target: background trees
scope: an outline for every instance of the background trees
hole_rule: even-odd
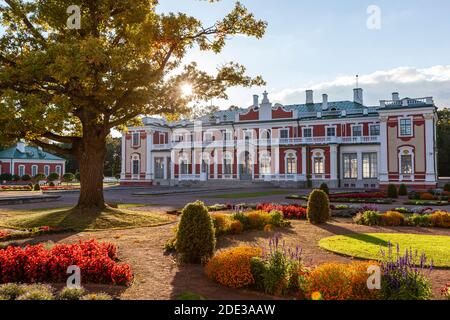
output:
[[[437,137],[438,161],[438,170],[439,176],[444,177],[450,177],[450,109],[446,108],[438,110]]]

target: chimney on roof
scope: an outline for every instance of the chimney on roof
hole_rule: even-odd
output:
[[[16,146],[16,148],[19,152],[24,153],[25,153],[25,142],[21,140],[21,141],[18,142]]]
[[[361,88],[355,88],[354,90],[353,88],[354,94],[354,102],[363,105],[363,89]]]
[[[392,100],[394,101],[398,101],[400,100],[399,95],[399,93],[397,92],[393,92],[392,95]]]
[[[326,94],[324,94],[322,95],[323,99],[322,106],[322,110],[324,111],[328,110],[328,95]]]
[[[266,104],[270,103],[269,99],[268,98],[268,92],[266,91],[264,91],[263,96],[262,104]]]
[[[253,95],[253,106],[254,108],[259,106],[259,96],[257,95]]]
[[[306,104],[312,104],[314,103],[313,96],[313,90],[306,90]]]

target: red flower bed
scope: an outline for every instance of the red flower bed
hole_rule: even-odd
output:
[[[45,190],[43,191],[50,190],[77,190],[80,188],[76,186],[41,186],[41,190]]]
[[[371,192],[369,193],[348,193],[330,194],[329,197],[331,199],[344,198],[349,199],[347,198],[356,199],[380,199],[387,198],[387,195],[383,192]]]
[[[30,186],[26,185],[2,185],[4,186],[0,186],[0,191],[31,191],[32,189]]]
[[[258,210],[262,210],[268,212],[270,212],[274,210],[281,211],[283,214],[284,218],[289,219],[305,219],[306,217],[306,209],[301,207],[298,205],[285,205],[263,204],[259,204],[256,209]]]
[[[44,282],[64,282],[67,278],[67,268],[71,265],[77,265],[81,270],[82,282],[127,285],[132,281],[132,273],[129,264],[117,264],[117,250],[116,246],[110,243],[99,243],[94,240],[84,242],[81,241],[77,244],[59,244],[48,250],[43,247],[43,245],[27,246],[25,248],[10,246],[0,251],[0,283],[17,282],[27,283]]]

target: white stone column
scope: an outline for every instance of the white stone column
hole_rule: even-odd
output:
[[[301,156],[302,162],[302,176],[303,174],[306,178],[307,162],[307,151],[305,146],[302,146]]]
[[[426,114],[425,117],[425,137],[426,151],[425,149],[426,155],[426,182],[436,182],[437,178],[435,174],[436,170],[435,169],[435,152],[434,129],[434,116],[431,114]]]
[[[218,150],[216,149],[214,149],[214,179],[218,179]],[[223,167],[222,170],[223,172]]]
[[[384,116],[380,116],[380,149],[378,161],[379,163],[379,182],[383,183],[384,182],[389,182],[388,169],[388,151],[387,130],[388,130],[387,126],[387,122],[388,118]]]
[[[122,133],[121,144],[121,175],[120,179],[123,180],[125,179],[126,169],[126,164],[127,166],[125,154],[126,152],[126,135],[123,131]]]
[[[147,133],[146,131],[146,151],[145,149],[146,157],[146,180],[151,180],[153,177],[153,172],[152,159],[153,139],[153,135],[152,131],[148,131]]]
[[[171,175],[170,179],[173,180],[175,179],[174,174],[175,176],[175,151],[173,150],[171,150]]]
[[[167,171],[168,165],[167,156],[164,156],[164,180],[167,180],[168,178]]]
[[[278,145],[276,145],[275,148],[274,152],[275,156],[275,173],[277,176],[280,172],[280,150]]]
[[[358,152],[357,155],[358,173],[358,181],[362,181],[363,179],[363,169],[362,152]]]
[[[335,181],[337,180],[337,145],[330,145],[330,180]]]

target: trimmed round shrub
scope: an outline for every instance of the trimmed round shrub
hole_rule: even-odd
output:
[[[63,181],[67,183],[69,182],[73,182],[71,181],[75,180],[75,175],[71,173],[65,173],[63,176]]]
[[[224,214],[218,213],[216,214],[212,214],[211,216],[215,230],[215,234],[218,235],[225,234],[229,232],[230,228],[231,220],[229,216]]]
[[[443,189],[445,190],[443,191],[450,192],[450,183],[447,183],[445,184]]]
[[[19,181],[21,178],[19,175],[15,174],[13,175],[12,176],[12,181]]]
[[[25,287],[25,293],[19,296],[16,300],[54,300],[54,298],[53,291],[51,287],[46,285],[32,285]]]
[[[243,232],[244,228],[241,222],[237,220],[230,222],[229,231],[233,234],[239,234]]]
[[[380,225],[381,221],[381,214],[376,211],[368,210],[358,214],[354,219],[354,221],[358,224],[370,226],[373,226]]]
[[[62,289],[58,296],[59,299],[62,300],[80,300],[85,294],[86,296],[86,291],[82,288],[72,288],[64,287],[66,288]]]
[[[211,279],[225,286],[236,288],[240,288],[249,286],[255,283],[251,268],[251,259],[255,257],[260,257],[262,253],[261,248],[249,247],[238,247],[223,251],[214,256],[206,265],[205,270],[206,275]]]
[[[393,184],[389,184],[388,186],[387,193],[388,197],[392,199],[398,198],[398,195],[396,186]]]
[[[206,207],[203,202],[198,201],[196,202],[187,204],[182,211],[181,217],[177,232],[176,241],[176,249],[179,254],[182,261],[190,263],[198,263],[203,262],[213,256],[216,242],[213,221]]]
[[[55,184],[52,180],[49,184],[50,187],[54,187],[55,185]]]
[[[420,194],[420,200],[429,200],[427,201],[435,200],[435,196],[432,194],[427,192],[423,192],[425,193]]]
[[[38,182],[46,179],[46,176],[44,174],[40,173],[36,174],[33,178],[36,182]]]
[[[327,222],[330,218],[330,211],[329,200],[327,195],[324,191],[320,190],[313,190],[309,195],[307,211],[307,217],[309,222],[315,224],[321,224]]]
[[[2,297],[4,301],[5,300],[14,300],[25,293],[26,292],[26,288],[24,285],[20,285],[16,283],[8,283],[6,284],[0,285],[0,297]]]
[[[437,211],[428,216],[431,223],[434,227],[449,228],[450,228],[450,212],[441,211]]]
[[[407,186],[405,184],[401,184],[399,187],[398,191],[398,195],[403,196],[409,195],[408,194]]]
[[[41,189],[40,185],[38,184],[40,183],[36,183],[34,186],[34,191],[40,191]]]
[[[403,225],[405,220],[405,216],[402,214],[398,212],[394,211],[388,211],[388,212],[381,214],[381,224],[385,226],[399,226]]]
[[[322,183],[320,186],[320,190],[324,191],[328,196],[329,194],[329,189],[327,184],[326,183]]]
[[[22,181],[30,181],[31,180],[31,176],[27,174],[24,174],[21,178]]]
[[[55,172],[52,173],[51,172],[47,178],[47,180],[52,182],[53,181],[59,180],[60,178],[59,174]]]

